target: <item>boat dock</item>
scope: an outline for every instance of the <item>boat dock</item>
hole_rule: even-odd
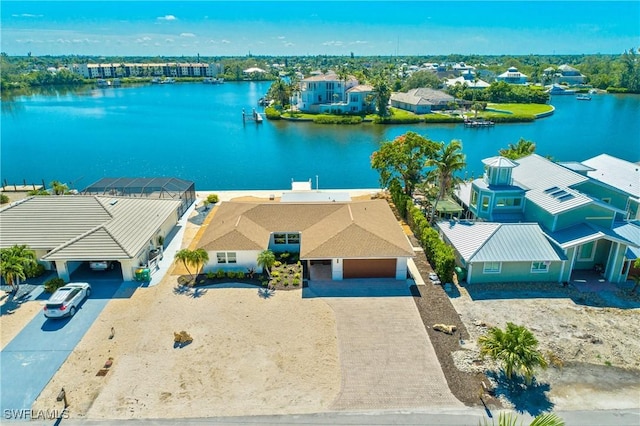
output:
[[[247,115],[243,107],[242,114],[243,123],[245,123],[248,121],[252,121],[258,123],[256,124],[260,124],[263,122],[263,118],[261,114],[256,111],[255,108],[252,111],[251,115]]]

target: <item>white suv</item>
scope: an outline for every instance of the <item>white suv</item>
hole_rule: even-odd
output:
[[[91,293],[91,286],[87,283],[69,283],[64,286],[56,290],[48,300],[44,307],[44,315],[48,318],[59,318],[67,316],[72,317],[76,312],[79,306]]]

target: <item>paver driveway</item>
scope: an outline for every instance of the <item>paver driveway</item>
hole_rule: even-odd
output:
[[[24,328],[0,353],[0,370],[1,408],[3,413],[7,410],[30,409],[36,398],[78,343],[106,305],[115,295],[122,282],[116,281],[101,280],[92,284],[92,292],[90,298],[85,301],[73,318],[57,319],[47,319],[43,314],[39,314],[31,321]],[[52,408],[57,403],[52,400]],[[128,286],[125,282],[122,287]]]
[[[464,406],[451,393],[406,282],[391,280],[350,280],[341,282],[310,282],[305,297],[323,297],[334,311],[336,317],[339,355],[342,373],[341,390],[331,409],[339,410],[420,408],[424,407],[459,408]]]

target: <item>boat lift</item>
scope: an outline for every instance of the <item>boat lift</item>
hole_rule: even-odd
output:
[[[261,114],[256,111],[253,107],[251,115],[247,115],[244,108],[242,110],[242,115],[243,123],[245,123],[248,121],[252,121],[256,123],[256,124],[260,124],[263,122],[263,118]]]

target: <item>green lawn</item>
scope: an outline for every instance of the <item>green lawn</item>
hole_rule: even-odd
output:
[[[503,111],[508,111],[514,114],[529,115],[535,115],[551,111],[554,108],[550,105],[544,104],[527,104],[507,103],[503,104],[493,103],[488,103],[487,107],[490,108]]]

